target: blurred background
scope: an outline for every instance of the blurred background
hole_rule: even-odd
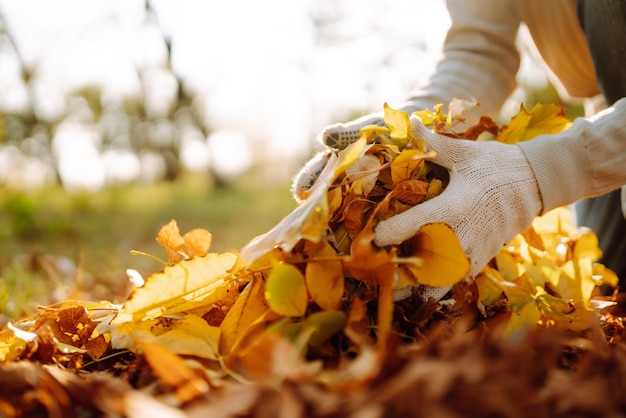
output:
[[[241,248],[248,240],[272,227],[295,207],[289,191],[291,179],[319,147],[314,138],[325,125],[383,109],[381,104],[401,101],[413,85],[432,71],[449,23],[443,0],[264,0],[177,0],[0,0],[0,312],[11,318],[26,313],[37,305],[70,298],[120,300],[127,290],[126,268],[136,269],[145,276],[163,267],[151,259],[129,255],[134,249],[165,258],[154,238],[160,228],[174,218],[183,232],[198,226],[213,233],[213,252]],[[559,100],[544,75],[528,57],[524,57],[518,91],[512,96],[509,117],[517,111],[520,103]]]

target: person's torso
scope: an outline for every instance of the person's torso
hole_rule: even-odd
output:
[[[521,20],[527,27],[538,53],[557,80],[552,80],[561,94],[574,98],[592,98],[600,94],[593,64],[585,36],[578,19],[576,7],[576,0],[525,0],[516,2],[516,8]]]

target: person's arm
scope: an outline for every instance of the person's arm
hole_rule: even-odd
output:
[[[570,128],[558,134],[540,136],[530,141],[512,145],[491,141],[470,141],[454,139],[434,133],[422,125],[418,118],[412,118],[413,135],[424,139],[428,150],[436,151],[434,162],[448,169],[451,181],[440,195],[379,223],[375,229],[377,245],[384,246],[398,244],[413,236],[423,225],[435,222],[444,222],[453,228],[472,264],[471,275],[476,275],[493,256],[517,234],[527,228],[535,217],[557,207],[573,203],[583,198],[597,196],[626,185],[626,97],[612,107],[591,118],[578,118]]]
[[[572,203],[582,198],[598,196],[616,189],[626,184],[626,98],[622,98],[613,106],[589,118],[577,118],[569,129],[559,134],[541,137],[519,144],[527,158],[536,177],[543,203],[542,213],[559,206]]]
[[[516,87],[516,76],[521,58],[515,42],[520,23],[512,1],[504,0],[447,0],[447,5],[452,22],[444,43],[442,59],[438,63],[433,74],[412,93],[408,102],[400,107],[404,110],[421,110],[439,104],[447,105],[452,99],[477,100],[481,105],[478,109],[481,115],[496,117],[505,101]]]
[[[520,56],[516,44],[516,39],[520,21],[512,0],[448,0],[447,7],[452,21],[444,43],[442,56],[431,76],[417,86],[404,102],[390,104],[395,108],[411,113],[418,110],[430,109],[439,104],[446,106],[454,99],[475,100],[481,104],[473,114],[467,114],[467,124],[471,125],[481,116],[490,116],[494,118],[498,115],[502,105],[515,88]],[[377,112],[346,123],[333,124],[323,129],[319,136],[320,141],[326,146],[340,150],[358,139],[360,128],[369,125],[384,125],[383,112]]]

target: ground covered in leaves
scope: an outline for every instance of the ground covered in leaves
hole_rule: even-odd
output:
[[[622,416],[626,410],[626,351],[625,338],[626,295],[600,296],[600,287],[615,288],[618,277],[596,261],[601,257],[594,232],[574,227],[569,211],[562,207],[541,217],[503,249],[476,278],[468,278],[469,264],[452,230],[445,224],[428,224],[402,245],[380,248],[373,243],[375,223],[436,197],[446,186],[446,174],[432,164],[420,138],[412,138],[409,116],[385,106],[386,128],[363,129],[361,139],[343,150],[329,152],[324,169],[299,206],[272,229],[237,252],[211,253],[212,234],[200,228],[181,235],[175,220],[163,227],[157,237],[167,256],[163,269],[144,280],[137,272],[128,272],[134,288],[123,303],[69,300],[39,308],[36,315],[3,324],[0,333],[0,416],[101,417],[387,417],[410,416],[445,417],[591,417]],[[507,144],[530,139],[540,134],[557,132],[569,126],[559,105],[539,106],[529,111],[522,108],[509,126],[498,126],[486,117],[465,132],[455,132],[455,125],[472,104],[456,102],[445,115],[440,108],[416,114],[435,131],[466,141],[487,134]],[[424,298],[432,288],[450,288],[442,300]]]

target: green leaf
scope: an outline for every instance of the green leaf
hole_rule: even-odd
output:
[[[277,264],[272,270],[267,280],[266,284],[265,297],[271,309],[278,314],[290,317],[299,317],[305,314],[308,303],[308,297],[303,274],[295,267],[289,264]]]
[[[306,318],[302,323],[303,327],[313,329],[309,342],[313,346],[319,346],[325,342],[331,337],[338,332],[345,326],[347,319],[346,314],[340,311],[332,310],[315,313]]]

